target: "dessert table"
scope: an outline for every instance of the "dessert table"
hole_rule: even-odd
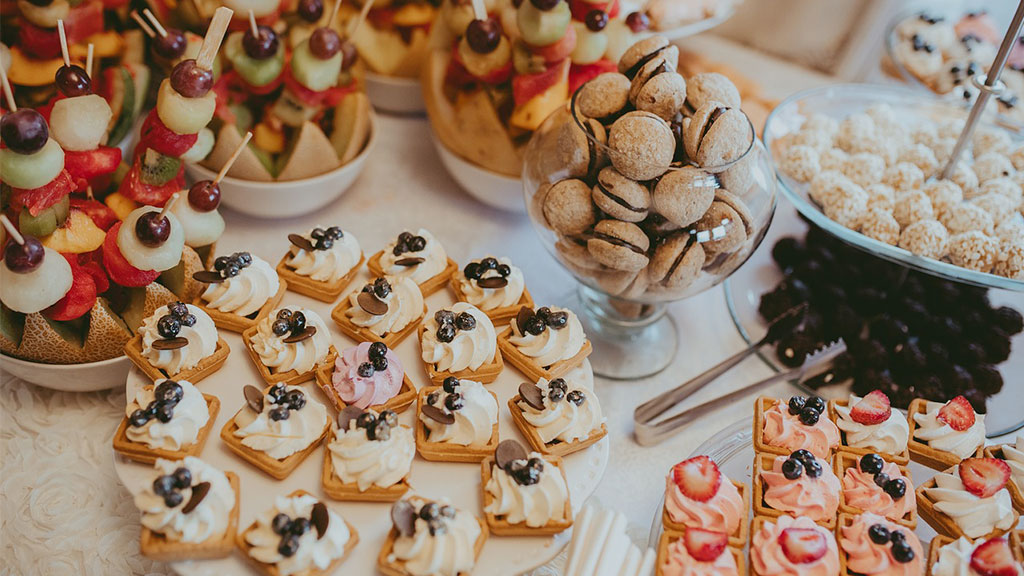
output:
[[[124,390],[121,385],[108,392],[72,394],[37,388],[5,375],[0,383],[0,574],[167,574],[167,567],[142,558],[138,552],[138,512],[114,474],[111,439],[124,410]],[[575,288],[575,282],[543,248],[526,218],[486,208],[463,193],[444,171],[431,143],[426,119],[380,116],[378,145],[359,180],[342,198],[319,214],[273,222],[249,218],[226,210],[227,229],[217,252],[248,250],[275,262],[286,248],[285,234],[320,224],[339,223],[354,233],[369,254],[402,229],[428,228],[444,243],[451,257],[460,262],[489,253],[508,256],[522,268],[537,305],[559,302]],[[664,472],[718,430],[752,413],[746,400],[704,417],[657,447],[639,448],[632,436],[632,409],[640,402],[692,376],[745,345],[728,313],[721,286],[669,308],[680,334],[680,350],[672,365],[656,376],[638,381],[597,380],[596,389],[608,419],[611,464],[594,497],[604,505],[628,514],[636,538],[643,542],[662,495]],[[775,98],[832,81],[828,78],[706,34],[683,41],[683,47],[729,65],[760,84],[766,96]],[[771,374],[767,366],[751,358],[691,400],[699,402]],[[792,208],[781,197],[776,226],[794,225]],[[536,570],[536,576],[559,574],[556,563]],[[376,554],[377,550],[358,550],[354,553]],[[770,250],[770,238],[760,249]]]

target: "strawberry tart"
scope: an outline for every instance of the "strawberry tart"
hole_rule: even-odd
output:
[[[843,575],[884,576],[921,576],[927,562],[920,541],[912,529],[892,522],[871,512],[855,516],[847,515],[841,516],[837,536],[841,561],[845,567]]]
[[[830,457],[832,451],[840,445],[840,431],[828,416],[824,400],[816,396],[806,398],[802,396],[793,396],[786,403],[781,400],[763,397],[758,399],[755,409],[754,430],[755,451],[786,455],[801,449],[811,452],[815,457],[823,459]]]
[[[1006,487],[1010,477],[1010,470],[1005,461],[994,458],[977,457],[965,459],[956,466],[938,474],[917,489],[917,495],[920,514],[936,531],[952,538],[966,537],[972,539],[1003,535],[1015,526],[1019,517],[1012,505],[1010,494]]]
[[[716,463],[708,456],[700,455],[681,462],[673,466],[666,479],[665,501],[663,515],[663,524],[667,532],[683,532],[695,528],[727,534],[729,545],[742,548],[746,543],[748,502],[745,485],[731,480],[721,473]]]
[[[656,564],[656,575],[661,576],[737,576],[745,573],[742,553],[741,549],[730,547],[728,534],[722,532],[697,528],[689,528],[681,535],[674,535],[667,532],[663,534],[659,543],[658,558]]]
[[[907,420],[898,410],[892,410],[889,397],[881,390],[874,390],[862,398],[851,394],[847,400],[832,400],[829,405],[830,413],[840,431],[841,440],[840,449],[859,455],[874,453],[884,455],[890,460],[899,464],[906,464],[909,460],[908,444],[910,432]]]
[[[851,514],[871,513],[885,517],[906,527],[912,529],[916,527],[916,518],[917,504],[909,470],[892,462],[887,461],[877,454],[867,454],[859,457],[841,452],[836,459],[836,475],[841,479],[842,485],[840,511]]]
[[[787,576],[791,575],[812,576],[834,576],[840,572],[840,562],[838,549],[835,537],[832,531],[803,516],[795,517],[784,515],[777,518],[756,518],[752,530],[752,542],[750,550],[750,567],[752,576]]]
[[[927,574],[931,576],[982,576],[986,575],[1013,576],[1024,576],[1024,563],[1020,558],[1020,552],[1015,556],[1009,541],[1004,537],[997,537],[973,541],[964,537],[954,540],[940,536],[932,540]]]
[[[839,504],[841,485],[828,461],[816,457],[807,450],[800,449],[787,456],[779,456],[772,454],[758,454],[755,463],[757,470],[754,480],[754,510],[757,515],[772,517],[790,514],[811,520],[829,528],[834,528]]]
[[[977,414],[965,396],[957,396],[945,404],[919,399],[912,401],[908,409],[911,438],[908,444],[912,460],[940,471],[957,464],[963,459],[973,456],[985,443],[984,415]]]

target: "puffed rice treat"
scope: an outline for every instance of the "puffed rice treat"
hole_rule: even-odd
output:
[[[859,152],[849,156],[843,168],[843,173],[855,183],[863,187],[880,181],[885,170],[886,163],[882,157],[868,152]]]
[[[935,144],[941,140],[941,139],[934,125],[929,123],[918,126],[911,130],[910,137],[911,141],[914,143],[924,144],[930,148],[934,148]]]
[[[881,183],[875,183],[866,187],[865,191],[868,195],[868,200],[867,202],[868,208],[877,208],[888,212],[892,212],[895,196],[895,191],[891,186]]]
[[[933,207],[929,198],[924,192],[917,190],[912,190],[898,195],[894,201],[893,210],[893,216],[902,228],[921,220],[934,219]]]
[[[827,132],[820,130],[801,130],[794,135],[793,141],[793,145],[802,145],[811,147],[820,152],[825,150],[831,147],[833,143],[833,137]]]
[[[898,246],[925,258],[940,259],[945,255],[949,235],[945,227],[939,222],[935,220],[922,220],[912,224],[901,231]]]
[[[860,188],[839,171],[828,170],[818,173],[812,180],[809,189],[809,196],[819,204],[824,205],[830,197],[845,189],[853,187]]]
[[[850,153],[854,153],[859,151],[870,150],[877,138],[876,129],[874,122],[871,117],[863,113],[849,116],[840,122],[839,130],[836,136],[836,143],[844,150]]]
[[[869,107],[865,112],[875,123],[876,127],[883,129],[887,132],[896,131],[902,131],[903,128],[897,117],[895,112],[889,104],[879,103]]]
[[[949,160],[956,145],[957,140],[954,138],[940,138],[930,147],[941,169]]]
[[[996,178],[1011,176],[1015,171],[1012,163],[1009,158],[1001,154],[991,152],[976,157],[973,165],[973,169],[980,183],[983,183]]]
[[[932,180],[925,184],[922,190],[928,197],[931,202],[934,213],[938,216],[960,204],[963,199],[963,194],[959,186],[955,183],[949,180]]]
[[[783,171],[796,180],[800,182],[808,182],[813,179],[815,175],[819,173],[821,169],[818,151],[810,146],[797,144],[790,146],[784,151],[780,160]]]
[[[1021,187],[1014,179],[1007,177],[1000,177],[985,182],[978,187],[976,195],[981,196],[994,193],[1007,197],[1015,207],[1021,204],[1024,194]]]
[[[939,122],[936,126],[937,133],[940,137],[957,139],[963,130],[965,123],[965,119],[949,119]]]
[[[977,197],[971,200],[971,202],[986,211],[992,218],[994,225],[997,226],[1010,217],[1015,213],[1017,205],[1008,197],[997,193],[989,193]]]
[[[856,229],[861,217],[867,211],[867,193],[855,184],[851,183],[847,186],[841,186],[835,189],[831,194],[827,195],[822,207],[826,216],[843,226],[852,229]]]
[[[816,113],[811,115],[800,129],[807,130],[815,130],[822,131],[832,136],[836,135],[839,130],[839,122],[830,116],[822,113]]]
[[[900,225],[889,211],[876,207],[870,207],[861,218],[860,232],[866,236],[879,241],[892,245],[897,245],[900,238]]]
[[[819,163],[822,171],[828,171],[833,170],[842,172],[849,158],[849,154],[838,148],[830,148],[819,154]]]
[[[969,202],[964,202],[941,215],[942,222],[948,230],[951,235],[974,231],[982,232],[988,235],[993,233],[994,223],[991,216],[982,208]]]
[[[924,175],[920,168],[913,164],[908,162],[902,162],[888,168],[884,174],[883,181],[894,188],[898,192],[903,192],[920,188],[923,184],[924,180]]]
[[[992,152],[1006,155],[1011,151],[1012,143],[1009,133],[1004,130],[994,128],[986,126],[979,126],[976,130],[972,140],[973,152],[975,156],[980,156]]]
[[[950,236],[948,242],[948,252],[951,262],[962,267],[981,272],[989,272],[995,265],[1000,253],[1000,245],[996,239],[979,231],[970,231]]]
[[[939,168],[939,164],[932,149],[925,145],[921,144],[913,144],[903,148],[899,157],[899,162],[908,162],[917,166],[923,173],[926,179],[934,175]]]
[[[950,179],[958,185],[961,189],[964,197],[967,198],[974,194],[979,184],[979,179],[974,170],[961,158],[957,163],[951,175]]]
[[[1018,215],[1004,221],[995,228],[994,235],[1004,242],[1013,242],[1019,239],[1024,239],[1024,218]]]
[[[1017,171],[1024,171],[1024,144],[1011,151],[1008,155],[1009,160],[1010,159],[1012,164]]]
[[[1003,241],[1001,245],[1000,255],[992,271],[995,274],[1009,278],[1019,280],[1024,280],[1024,236],[1011,241]]]

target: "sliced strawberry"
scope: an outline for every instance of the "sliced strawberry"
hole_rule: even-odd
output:
[[[141,204],[161,206],[175,193],[185,188],[184,173],[184,166],[182,165],[177,176],[162,186],[152,186],[141,182],[139,165],[137,160],[122,181],[118,191],[127,198]]]
[[[714,531],[688,527],[684,535],[684,544],[689,554],[695,559],[702,562],[711,562],[718,558],[725,549],[728,543],[728,535],[723,532]]]
[[[981,576],[1018,576],[1019,572],[1018,564],[1015,560],[1009,543],[1006,538],[999,537],[988,540],[975,548],[971,555],[970,562],[971,569]]]
[[[78,254],[78,263],[82,270],[90,274],[94,280],[98,295],[106,292],[110,287],[110,280],[102,266],[101,250],[97,250],[93,252]]]
[[[940,409],[937,417],[939,421],[944,422],[956,431],[963,431],[968,429],[975,424],[976,416],[975,412],[971,404],[964,396],[960,395],[952,399],[944,406]]]
[[[198,134],[178,134],[167,128],[159,118],[155,106],[147,116],[140,131],[140,141],[137,147],[141,149],[150,148],[164,155],[178,157],[185,153],[194,145],[198,138]]]
[[[854,405],[850,412],[850,416],[855,422],[866,425],[873,425],[882,423],[888,420],[892,414],[890,401],[887,395],[883,392],[879,390],[874,390],[865,396]]]
[[[65,321],[77,319],[90,311],[95,303],[97,296],[97,286],[91,274],[78,265],[77,255],[71,254],[62,254],[71,266],[73,278],[72,286],[62,299],[42,312],[44,316],[56,321]]]
[[[43,186],[32,189],[26,189],[12,188],[12,197],[11,204],[19,213],[23,206],[28,209],[30,214],[36,216],[42,211],[58,202],[73,191],[74,182],[69,172],[63,169],[54,180]]]
[[[513,64],[511,59],[504,65],[484,76],[479,76],[475,78],[482,83],[493,85],[498,85],[507,82],[512,75],[513,69]]]
[[[617,70],[617,64],[613,61],[606,59],[601,59],[594,63],[585,65],[573,64],[570,69],[569,78],[569,90],[570,94],[574,93],[578,88],[588,81],[604,73],[613,72]]]
[[[969,492],[980,498],[986,498],[992,496],[1005,487],[1010,477],[1011,471],[1009,466],[1005,461],[995,458],[969,458],[962,461],[958,467],[959,476],[965,487]]]
[[[91,180],[102,175],[109,174],[116,170],[121,161],[122,151],[117,147],[100,146],[93,150],[87,151],[65,151],[65,168],[73,178],[78,179]]]
[[[576,29],[572,26],[568,26],[565,35],[555,43],[546,46],[538,47],[531,47],[530,51],[535,55],[543,58],[544,62],[549,65],[559,62],[568,57],[576,47],[577,39]]]
[[[722,481],[722,476],[716,463],[706,455],[700,455],[676,464],[672,469],[673,480],[683,494],[694,501],[705,502],[709,500],[717,493]]]
[[[291,75],[290,68],[287,68],[283,74],[283,81],[285,86],[299,102],[306,106],[313,107],[332,107],[336,105],[348,94],[354,91],[357,87],[354,82],[346,86],[338,87],[332,87],[322,91],[315,91],[311,90],[300,83]]]
[[[102,254],[104,266],[112,281],[122,286],[131,287],[143,287],[156,280],[160,273],[154,270],[141,270],[131,265],[120,252],[116,239],[122,223],[120,221],[108,230],[102,248]]]
[[[112,209],[97,200],[84,198],[73,197],[69,199],[71,208],[78,209],[86,213],[97,226],[105,231],[119,221]]]
[[[804,528],[787,528],[779,535],[778,540],[784,554],[790,561],[796,564],[803,564],[813,562],[821,558],[826,554],[828,547],[826,538],[819,530]]]
[[[536,74],[517,75],[512,80],[513,98],[516,106],[521,106],[552,88],[567,77],[570,64],[569,59],[564,59],[561,63],[553,65],[546,70]]]

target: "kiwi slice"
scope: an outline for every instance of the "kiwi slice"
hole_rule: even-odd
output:
[[[250,146],[249,148],[267,171],[274,177],[278,175],[280,167],[276,165],[272,155],[270,153],[258,148],[254,146]]]
[[[123,66],[112,72],[111,107],[114,111],[107,140],[107,146],[115,146],[123,140],[131,130],[135,119],[136,97],[136,88],[131,74],[127,68]]]
[[[241,135],[243,134],[251,129],[253,122],[253,116],[247,107],[242,105],[233,103],[228,105],[229,110],[235,115],[235,125]]]
[[[27,208],[20,211],[19,218],[19,230],[24,234],[34,236],[38,238],[49,235],[62,225],[67,219],[69,212],[69,196],[65,196],[54,205],[42,210],[37,216],[32,216]]]
[[[148,148],[142,159],[140,170],[140,179],[142,183],[152,186],[162,186],[166,184],[178,175],[181,165],[181,159],[163,155],[151,149]]]

